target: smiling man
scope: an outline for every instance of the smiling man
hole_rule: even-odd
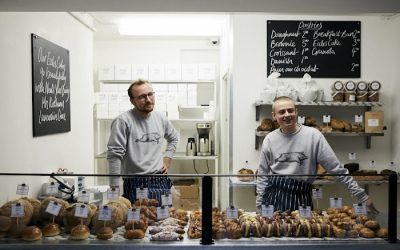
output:
[[[263,141],[258,172],[261,175],[275,175],[273,174],[285,175],[284,177],[274,176],[259,176],[257,180],[257,196],[256,203],[258,210],[263,205],[274,205],[274,210],[287,211],[297,210],[301,205],[312,206],[312,184],[315,178],[312,176],[296,176],[290,177],[290,175],[313,175],[317,173],[317,165],[320,164],[331,174],[348,174],[348,170],[341,164],[330,146],[321,132],[314,128],[301,125],[297,123],[298,112],[294,102],[290,97],[283,96],[277,98],[272,106],[272,118],[276,120],[280,127],[267,135]],[[337,176],[335,180],[343,183],[353,196],[357,198],[358,202],[365,202],[368,209],[376,214],[377,212],[371,200],[366,193],[351,176]]]
[[[128,90],[130,101],[134,106],[134,108],[121,114],[113,120],[111,127],[111,132],[107,146],[108,147],[107,156],[109,171],[110,174],[130,174],[134,175],[149,174],[166,174],[171,165],[171,160],[176,148],[178,141],[178,136],[177,132],[165,116],[156,111],[153,111],[155,103],[155,93],[149,81],[139,79],[131,84]],[[149,194],[149,198],[154,198],[161,202],[161,195],[165,194],[169,192],[172,184],[169,178],[165,176],[155,177],[144,177],[136,176],[131,178],[124,178],[123,191],[123,196],[127,198],[132,202],[136,202],[136,188],[148,188]],[[119,178],[114,177],[110,177],[110,186],[115,187],[119,187]],[[163,142],[162,138],[166,139],[167,145],[163,156],[162,150]]]

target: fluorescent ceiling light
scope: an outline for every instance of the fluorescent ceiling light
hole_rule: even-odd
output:
[[[145,15],[139,15],[135,17],[125,20],[119,22],[118,28],[120,35],[145,36],[220,36],[221,32],[222,22],[221,18],[217,18],[187,15]]]

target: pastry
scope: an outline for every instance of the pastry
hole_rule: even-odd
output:
[[[49,223],[51,224],[48,224],[42,228],[42,232],[44,237],[48,237],[55,236],[60,234],[60,226],[58,224],[54,223]]]
[[[381,228],[376,231],[376,236],[382,238],[387,238],[388,236],[388,230],[384,228]]]
[[[372,230],[368,228],[362,228],[359,232],[360,237],[367,238],[374,238],[375,236],[375,232]]]
[[[42,232],[39,227],[33,226],[28,226],[23,229],[21,235],[22,235],[22,239],[26,241],[34,241],[42,239]]]
[[[98,239],[105,240],[111,239],[113,236],[113,231],[111,227],[105,226],[107,227],[101,227],[96,231],[96,235]]]
[[[85,225],[79,224],[71,229],[71,231],[69,239],[74,240],[85,240],[89,237],[90,233],[90,229]]]
[[[380,226],[378,222],[374,220],[369,220],[365,222],[364,225],[365,227],[370,229],[375,230],[380,228]]]
[[[89,226],[96,211],[96,209],[94,209],[90,206],[89,205],[85,205],[88,210],[88,215],[86,218],[80,217],[75,216],[76,206],[80,204],[79,203],[75,203],[65,209],[63,218],[63,222],[67,233],[69,233],[73,227],[74,227],[79,224],[83,224]]]
[[[268,118],[266,118],[262,120],[260,126],[258,126],[257,131],[270,131],[274,130],[274,124],[272,120]]]

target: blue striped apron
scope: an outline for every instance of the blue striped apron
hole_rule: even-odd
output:
[[[172,183],[169,177],[165,176],[161,176],[161,173],[160,176],[144,177],[140,177],[124,178],[123,187],[123,197],[128,198],[133,204],[136,200],[136,188],[148,188],[148,193],[149,199],[157,199],[161,205],[161,196],[167,194],[171,192]]]

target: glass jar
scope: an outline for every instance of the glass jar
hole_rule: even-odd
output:
[[[343,102],[344,98],[344,92],[342,91],[336,91],[332,92],[332,101],[337,102]]]
[[[356,92],[354,91],[347,91],[346,93],[345,91],[345,96],[344,98],[345,102],[355,102],[356,100]]]

